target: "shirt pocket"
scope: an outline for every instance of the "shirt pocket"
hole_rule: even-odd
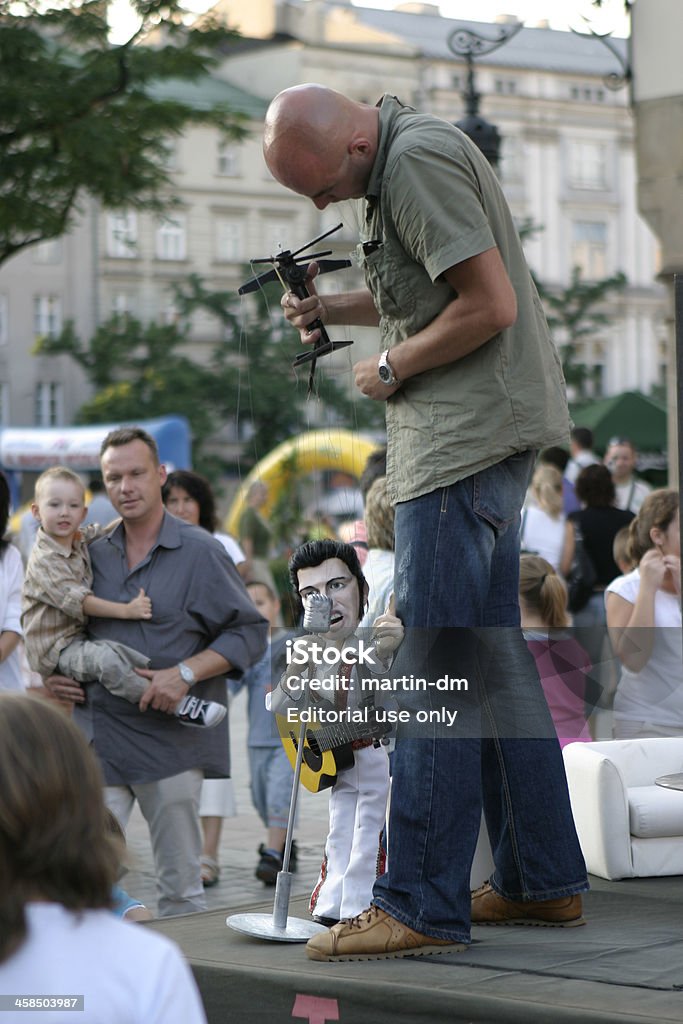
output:
[[[387,244],[383,243],[377,250],[366,257],[364,265],[367,285],[372,294],[375,305],[380,316],[395,319],[407,319],[415,309],[415,297],[411,282],[406,274],[402,274],[396,257]]]

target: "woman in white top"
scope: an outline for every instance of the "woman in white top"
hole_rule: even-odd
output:
[[[166,509],[185,522],[206,529],[223,545],[241,576],[248,565],[244,553],[237,542],[227,534],[216,532],[217,518],[215,499],[211,485],[205,477],[191,470],[176,470],[169,474],[163,487],[162,494]],[[203,846],[201,860],[201,876],[204,887],[209,888],[218,884],[220,872],[219,849],[223,818],[235,816],[237,812],[232,779],[204,779],[201,790],[199,813],[203,835]]]
[[[0,992],[21,997],[23,1003],[8,1018],[27,1024],[123,1024],[206,1024],[204,1009],[191,973],[176,946],[162,935],[121,920],[111,912],[112,888],[118,872],[118,847],[107,830],[100,769],[83,735],[63,712],[43,701],[21,694],[0,694],[0,986]],[[79,1006],[70,1009],[64,1002],[66,995],[83,997]]]
[[[21,609],[21,590],[23,578],[23,564],[19,551],[5,539],[9,517],[10,503],[9,485],[4,475],[0,471],[0,690],[24,690],[24,683],[21,668],[19,647],[22,636],[20,621]]]
[[[530,488],[531,501],[525,507],[522,514],[521,539],[521,547],[523,551],[537,555],[549,562],[556,572],[559,572],[565,540],[565,517],[563,513],[563,500],[562,475],[558,469],[548,464],[539,464],[534,472]]]
[[[662,489],[649,494],[630,526],[629,554],[637,566],[633,571],[612,581],[606,591],[607,622],[614,650],[622,665],[622,672],[614,701],[615,738],[683,735],[683,667],[681,653],[681,611],[679,497],[675,490]]]

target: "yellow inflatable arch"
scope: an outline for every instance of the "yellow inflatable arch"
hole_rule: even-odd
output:
[[[287,474],[282,472],[283,464],[294,457],[296,461],[296,474],[302,476],[314,470],[337,470],[347,472],[357,477],[362,473],[368,456],[381,445],[368,438],[345,429],[327,429],[307,432],[279,445],[255,465],[241,486],[231,506],[225,521],[225,529],[237,537],[239,529],[239,520],[246,506],[246,496],[251,485],[257,481],[266,484],[269,490],[268,506],[264,509],[266,516],[284,484]]]

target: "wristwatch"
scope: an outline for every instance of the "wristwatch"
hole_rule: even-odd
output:
[[[182,680],[190,687],[196,683],[196,677],[193,671],[186,663],[182,661],[178,663],[178,667]]]
[[[382,383],[388,386],[395,386],[401,383],[397,377],[396,377],[388,359],[389,350],[387,348],[380,356],[378,364],[378,374]]]

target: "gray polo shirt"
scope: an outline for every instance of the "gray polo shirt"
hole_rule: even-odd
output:
[[[231,677],[238,678],[266,649],[268,626],[251,601],[236,570],[221,543],[204,531],[165,513],[157,541],[140,565],[128,569],[123,525],[90,546],[96,597],[127,603],[143,588],[152,601],[153,619],[137,621],[91,618],[89,624],[90,637],[120,641],[150,657],[152,668],[168,668],[210,647],[232,664]],[[229,776],[228,718],[210,730],[182,726],[173,716],[150,709],[143,714],[136,705],[111,695],[100,683],[87,684],[87,706],[75,710],[75,718],[92,739],[109,785],[156,781],[192,768],[201,768],[209,778]],[[227,703],[225,677],[216,677],[196,684],[192,691],[196,696]]]
[[[442,276],[447,269],[497,246],[517,296],[518,313],[516,323],[461,360],[409,378],[386,404],[389,490],[394,502],[408,500],[461,480],[520,451],[568,442],[569,422],[562,370],[507,202],[488,162],[467,136],[448,122],[415,111],[388,95],[381,100],[379,147],[368,185],[362,240],[381,240],[381,246],[364,260],[365,277],[380,316],[381,348],[389,348],[427,326],[457,295]]]

